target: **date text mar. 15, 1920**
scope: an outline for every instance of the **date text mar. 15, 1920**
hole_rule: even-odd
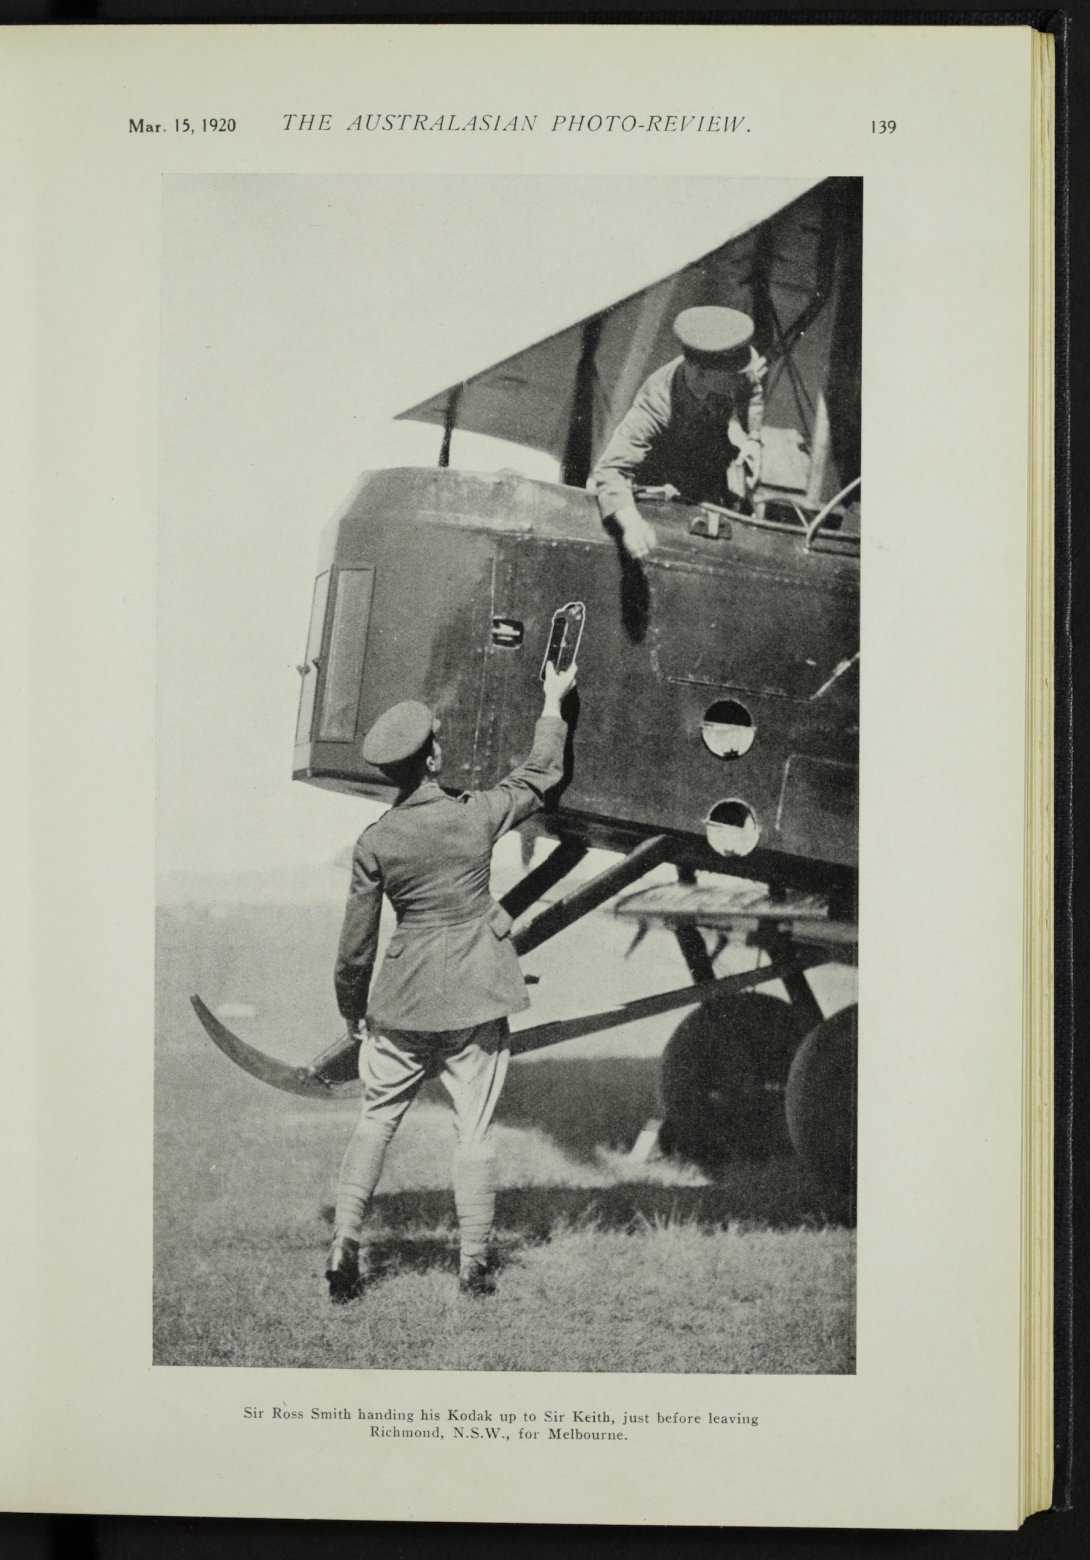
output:
[[[128,122],[128,134],[157,134],[168,133],[185,134],[208,133],[231,133],[237,129],[237,121],[232,116],[205,117],[192,121],[188,118],[175,118],[171,121],[161,122],[141,117],[129,117]]]

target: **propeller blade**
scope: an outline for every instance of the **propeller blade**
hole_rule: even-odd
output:
[[[305,1068],[293,1066],[275,1059],[243,1041],[216,1017],[198,995],[193,995],[190,1000],[199,1021],[213,1043],[233,1062],[248,1074],[273,1087],[292,1094],[314,1099],[333,1101],[359,1097],[362,1087],[358,1079],[330,1086],[312,1076],[308,1076]]]

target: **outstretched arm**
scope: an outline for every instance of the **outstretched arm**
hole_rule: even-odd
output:
[[[669,392],[653,376],[639,391],[630,409],[616,429],[593,472],[592,482],[603,521],[613,520],[620,527],[623,546],[632,557],[644,557],[654,548],[656,538],[653,528],[640,514],[633,497],[633,486],[639,484],[655,445],[669,423]]]
[[[533,745],[528,758],[495,787],[479,794],[487,810],[491,836],[494,841],[541,808],[546,794],[563,777],[563,761],[567,727],[561,708],[563,699],[574,685],[577,671],[574,664],[565,672],[559,674],[550,662],[545,668],[543,709],[535,728]]]

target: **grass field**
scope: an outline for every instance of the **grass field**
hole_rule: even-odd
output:
[[[733,1166],[714,1183],[689,1166],[667,1160],[636,1166],[626,1152],[657,1105],[657,1052],[666,1033],[614,1040],[614,1054],[557,1053],[514,1063],[499,1115],[498,1293],[494,1300],[468,1303],[455,1293],[456,1235],[448,1177],[453,1138],[441,1091],[428,1091],[414,1107],[393,1145],[375,1207],[370,1281],[360,1302],[330,1307],[322,1279],[336,1169],[356,1115],[354,1105],[303,1101],[265,1088],[236,1071],[203,1038],[183,998],[202,986],[212,1001],[262,991],[261,1024],[249,1038],[278,1054],[305,1056],[298,1027],[330,998],[310,985],[338,913],[324,908],[304,922],[282,909],[271,919],[240,910],[220,915],[210,929],[195,911],[160,924],[160,1006],[156,1072],[156,1169],[155,1362],[165,1365],[839,1374],[854,1371],[854,1231],[831,1222],[821,1196],[795,1161]],[[580,977],[569,949],[561,966],[567,997],[583,978],[599,994],[594,1007],[614,999],[603,983],[600,947]]]

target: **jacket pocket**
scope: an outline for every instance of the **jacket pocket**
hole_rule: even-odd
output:
[[[404,951],[405,946],[404,942],[395,938],[390,941],[385,950],[384,955],[384,960],[391,960],[400,957]]]
[[[512,919],[502,906],[494,904],[489,912],[488,921],[490,928],[498,940],[508,937],[511,931],[513,923]]]

